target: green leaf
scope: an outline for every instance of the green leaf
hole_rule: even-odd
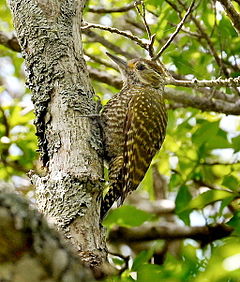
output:
[[[232,227],[233,227],[237,234],[240,235],[240,211],[239,211],[237,212],[236,212],[229,222],[227,224]]]
[[[234,138],[232,138],[232,147],[236,153],[237,152],[240,151],[240,135]]]
[[[219,129],[219,121],[215,122],[209,122],[207,121],[202,124],[202,125],[192,136],[192,142],[198,145],[199,146],[209,141],[209,139],[213,138],[216,134]]]
[[[145,250],[141,252],[140,253],[134,260],[132,268],[133,271],[136,271],[141,268],[143,264],[148,263],[153,254],[154,249],[148,249],[150,250]]]
[[[153,5],[157,7],[161,7],[164,1],[165,0],[148,0],[144,2],[148,3],[146,4],[150,4]]]
[[[140,282],[145,282],[149,281],[154,282],[160,281],[159,279],[163,278],[162,277],[161,271],[162,269],[159,265],[147,264],[143,265],[142,266],[138,273],[137,281]]]
[[[219,210],[219,214],[222,215],[222,213],[225,207],[227,207],[232,201],[233,200],[232,197],[228,197],[230,198],[226,198],[222,200],[221,205]]]
[[[179,184],[183,181],[181,175],[177,173],[173,173],[175,174],[172,174],[170,179],[169,186],[170,190],[171,190],[179,186]]]
[[[103,225],[108,226],[117,225],[121,226],[128,227],[138,226],[144,223],[145,221],[153,219],[153,215],[144,211],[138,209],[132,206],[128,206],[126,205],[121,207],[114,210],[111,210],[108,215],[103,222]]]
[[[224,177],[222,184],[223,185],[228,188],[232,190],[237,190],[239,187],[240,186],[239,183],[238,179],[232,175],[228,175]]]
[[[221,200],[228,198],[232,198],[233,199],[235,198],[235,194],[232,193],[227,191],[221,190],[210,190],[208,191],[203,193],[197,196],[197,197],[190,201],[190,203],[184,207],[181,211],[182,212],[186,210],[198,209],[202,209],[203,208],[209,204]]]
[[[171,57],[174,63],[178,69],[180,73],[184,74],[188,74],[192,72],[193,67],[189,60],[182,54],[178,53],[178,55],[171,55]]]
[[[228,39],[232,40],[231,39],[231,37],[237,37],[238,35],[234,28],[233,27],[233,26],[230,20],[225,16],[224,15],[219,23],[219,30],[220,30],[222,35],[225,40]]]
[[[231,148],[232,146],[232,144],[230,144],[227,138],[227,133],[224,131],[220,129],[219,129],[215,137],[213,138],[209,138],[207,142],[207,148],[210,150],[217,148]]]
[[[189,191],[187,186],[181,186],[178,193],[175,201],[176,207],[176,212],[179,217],[186,225],[190,225],[190,220],[189,216],[190,212],[189,210],[183,211],[186,206],[192,198],[192,196]]]
[[[119,265],[122,266],[125,262],[123,259],[115,257],[113,257],[112,260],[115,265]]]

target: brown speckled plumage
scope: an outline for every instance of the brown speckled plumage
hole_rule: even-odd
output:
[[[144,177],[153,157],[160,148],[164,140],[167,121],[167,115],[163,98],[164,84],[164,80],[167,74],[163,68],[151,61],[143,59],[135,59],[126,63],[117,57],[108,54],[119,66],[121,72],[123,77],[124,85],[121,91],[110,99],[104,108],[101,115],[103,124],[105,157],[109,164],[109,190],[103,200],[101,210],[101,218],[103,218],[114,202],[120,198],[120,203],[122,204],[128,193],[136,189]]]

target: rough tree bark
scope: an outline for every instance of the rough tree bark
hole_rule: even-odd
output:
[[[35,211],[30,209],[28,203],[15,194],[11,193],[3,193],[1,190],[0,197],[0,280],[5,282],[10,281],[26,282],[51,281],[76,281],[80,282],[87,281],[94,281],[90,271],[82,266],[78,257],[72,253],[56,232],[50,229],[40,214]]]
[[[48,221],[55,225],[73,245],[78,252],[82,260],[96,270],[106,259],[106,251],[104,233],[99,223],[99,206],[102,190],[101,180],[103,176],[103,168],[101,154],[101,142],[100,129],[97,119],[89,115],[96,114],[96,106],[93,100],[94,92],[91,86],[82,52],[80,27],[85,0],[8,0],[13,14],[15,28],[25,61],[28,78],[27,83],[33,94],[32,98],[35,108],[36,119],[35,123],[39,140],[39,149],[45,171],[44,175],[32,174],[32,180],[36,187],[37,202],[39,210],[47,217]]]

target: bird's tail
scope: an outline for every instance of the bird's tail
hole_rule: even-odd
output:
[[[105,196],[102,202],[101,207],[100,218],[102,221],[114,203],[115,202],[120,198],[121,194],[121,190],[118,184],[116,183],[112,183],[110,188],[109,189],[109,190]]]
[[[101,207],[101,211],[100,216],[101,216],[101,220],[105,217],[107,213],[114,203],[116,201],[121,197],[122,197],[122,174],[123,158],[122,156],[118,156],[111,161],[109,163],[109,186],[110,186],[109,190],[102,201]]]

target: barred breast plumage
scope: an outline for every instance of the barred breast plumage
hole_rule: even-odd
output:
[[[109,101],[104,108],[101,115],[103,126],[104,139],[105,157],[109,164],[109,190],[103,200],[101,210],[101,218],[103,218],[114,202],[120,198],[120,203],[124,203],[123,202],[128,193],[136,189],[143,178],[150,164],[152,159],[161,146],[165,136],[167,121],[167,115],[163,97],[164,85],[164,79],[167,75],[164,69],[155,63],[144,59],[135,59],[126,63],[118,57],[108,54],[118,65],[122,74],[124,83],[122,90],[111,99]]]

